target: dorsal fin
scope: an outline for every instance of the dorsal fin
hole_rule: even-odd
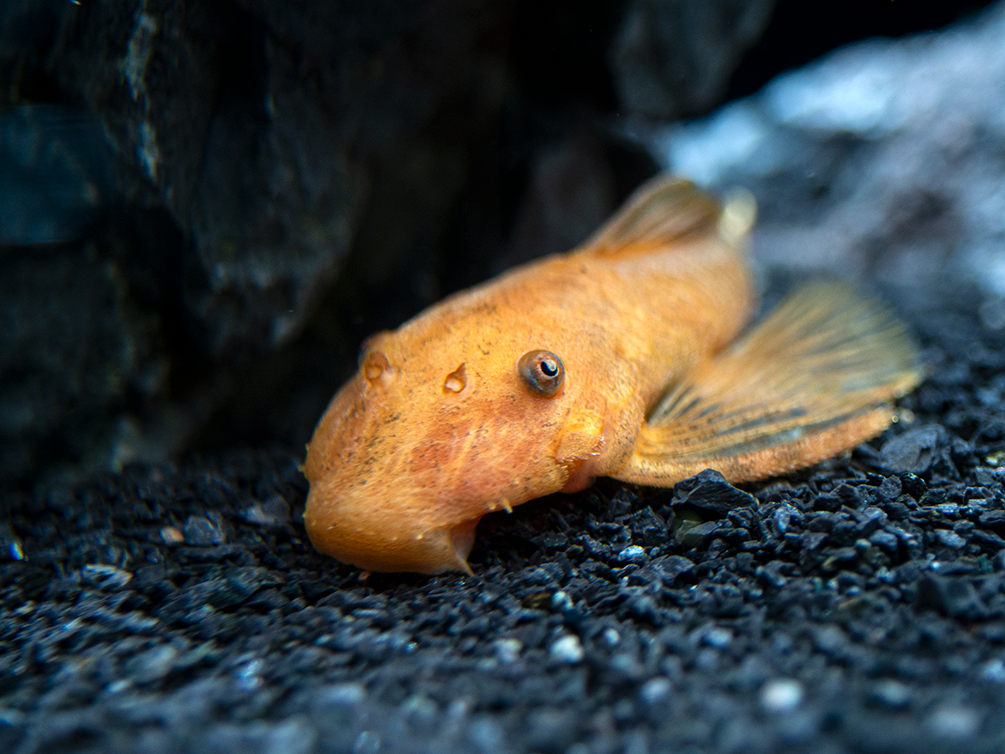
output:
[[[618,212],[582,246],[600,254],[616,251],[627,246],[643,243],[664,243],[694,233],[718,232],[727,241],[735,243],[750,230],[754,219],[754,206],[752,197],[746,195],[729,200],[722,209],[717,201],[697,188],[692,182],[678,177],[662,175],[654,178],[637,189]]]

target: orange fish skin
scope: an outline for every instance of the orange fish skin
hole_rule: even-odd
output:
[[[750,318],[755,301],[742,238],[684,231],[671,239],[644,239],[622,246],[595,243],[580,250],[530,263],[431,307],[393,332],[378,334],[366,344],[359,371],[333,398],[309,443],[304,471],[311,484],[304,521],[316,549],[368,571],[465,572],[477,522],[483,515],[562,490],[575,491],[620,468],[629,457],[647,412],[673,376],[686,374],[737,337]],[[539,348],[559,356],[566,374],[559,393],[545,398],[529,389],[517,367],[522,355]]]

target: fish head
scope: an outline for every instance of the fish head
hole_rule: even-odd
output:
[[[368,571],[465,572],[477,522],[483,515],[561,490],[580,478],[603,447],[605,400],[596,388],[592,366],[580,362],[571,352],[572,342],[558,342],[554,334],[519,326],[433,327],[421,320],[394,332],[377,335],[364,345],[357,374],[335,395],[309,443],[304,471],[311,484],[305,516],[306,528],[316,549]]]

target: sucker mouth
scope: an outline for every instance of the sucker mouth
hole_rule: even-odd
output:
[[[472,573],[467,561],[475,540],[475,530],[480,517],[427,529],[430,524],[419,516],[395,515],[379,507],[365,505],[365,500],[339,494],[339,490],[332,485],[321,482],[312,485],[308,497],[305,521],[307,532],[316,549],[345,563],[373,572],[416,572],[430,574],[453,572]]]

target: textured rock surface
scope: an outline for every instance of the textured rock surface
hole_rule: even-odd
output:
[[[738,184],[753,191],[761,207],[755,242],[757,257],[767,264],[807,271],[828,271],[860,279],[934,283],[949,274],[975,282],[989,301],[988,317],[1005,325],[1000,301],[1005,294],[1005,195],[1001,188],[1005,165],[1005,53],[999,43],[1005,28],[1005,6],[1001,5],[949,31],[896,41],[875,40],[848,48],[804,69],[778,78],[756,96],[732,104],[705,121],[669,127],[656,134],[653,144],[670,167],[722,191]]]
[[[704,112],[721,101],[731,74],[747,48],[760,37],[769,19],[776,0],[737,0],[715,3],[695,3],[684,0],[633,0],[629,5],[611,53],[620,102],[628,112],[665,121]]]
[[[129,0],[98,3],[9,0],[0,4],[0,249],[5,277],[36,279],[49,273],[33,247],[58,242],[44,253],[82,286],[93,265],[115,269],[116,296],[63,294],[40,307],[30,288],[4,303],[20,322],[12,341],[32,352],[22,359],[79,369],[75,351],[58,352],[64,333],[45,329],[60,319],[106,329],[108,342],[130,343],[126,351],[147,353],[162,366],[160,379],[150,379],[146,361],[95,350],[90,362],[130,390],[74,393],[57,379],[58,366],[34,375],[31,390],[52,408],[26,412],[40,421],[10,424],[0,438],[7,448],[0,484],[38,482],[54,465],[83,472],[131,458],[166,458],[194,442],[246,440],[248,433],[227,430],[264,405],[244,398],[267,392],[278,419],[258,423],[257,434],[303,441],[363,336],[398,322],[441,295],[531,256],[564,249],[583,238],[656,166],[641,150],[614,135],[606,122],[617,106],[608,55],[628,6],[621,2],[588,9],[476,0],[345,3],[283,3],[266,0],[214,0],[199,3]],[[690,86],[720,92],[756,24],[734,39],[735,3],[720,0],[701,13],[646,14],[649,43],[664,45],[669,35],[689,43],[668,46],[654,59],[617,64],[622,86],[646,65],[654,82],[688,69]],[[0,373],[1,404],[17,403],[26,387],[16,371]],[[69,399],[80,409],[58,425],[44,419]],[[311,347],[329,354],[334,366],[318,368]],[[714,65],[694,67],[702,49],[715,51]],[[308,396],[295,405],[275,397],[296,389]],[[650,97],[684,96],[665,86]],[[707,93],[687,107],[710,107]],[[54,316],[24,319],[42,307]]]

